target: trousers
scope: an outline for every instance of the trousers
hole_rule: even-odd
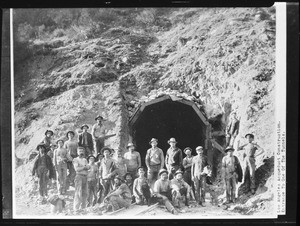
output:
[[[94,139],[94,147],[95,145],[96,154],[99,154],[101,150],[104,146],[104,140],[100,139],[96,139],[95,141]]]
[[[58,177],[57,184],[58,190],[60,194],[62,194],[66,192],[67,175],[67,163],[63,161],[60,161],[57,166],[57,179]]]
[[[178,165],[174,165],[176,166],[171,166],[169,171],[168,178],[170,180],[172,180],[174,177],[175,172],[181,167]]]
[[[233,201],[235,197],[236,187],[236,178],[237,176],[234,172],[233,175],[230,177],[225,179],[226,193],[226,197],[227,201]]]
[[[150,185],[154,185],[153,184],[158,178],[158,173],[160,169],[161,165],[162,164],[156,164],[158,165],[153,165],[151,166],[150,164],[147,174],[147,178],[149,181]]]
[[[88,206],[90,206],[94,205],[97,201],[97,179],[92,179],[94,180],[90,180],[86,183],[88,183],[88,196],[87,200],[88,202]]]
[[[48,195],[47,186],[49,178],[47,174],[48,173],[48,169],[45,167],[42,167],[38,168],[37,172],[39,180],[38,179],[39,191],[40,196],[46,196]]]
[[[255,189],[255,171],[256,167],[255,162],[255,158],[246,156],[244,159],[243,166],[242,165],[243,174],[243,178],[241,183],[243,184],[245,182],[246,178],[246,172],[247,168],[249,169],[250,177],[250,189]]]
[[[199,177],[195,178],[194,184],[195,190],[195,197],[197,202],[200,203],[205,202],[205,198],[206,182],[206,176],[202,175],[198,178]]]
[[[74,182],[75,182],[75,191],[74,200],[74,204],[73,208],[75,211],[80,209],[81,207],[82,209],[86,208],[88,192],[88,188],[87,177],[86,175],[80,175],[76,174]]]

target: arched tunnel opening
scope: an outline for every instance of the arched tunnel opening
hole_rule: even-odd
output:
[[[205,153],[207,156],[207,133],[208,125],[203,120],[205,118],[199,116],[200,110],[196,111],[193,101],[174,101],[170,98],[162,98],[159,100],[155,100],[143,107],[143,109],[139,111],[135,115],[131,121],[131,129],[132,139],[136,146],[137,151],[139,151],[141,155],[142,163],[145,167],[145,158],[147,150],[151,147],[149,142],[153,137],[158,139],[158,147],[162,149],[165,156],[169,145],[167,141],[173,136],[177,141],[177,146],[182,150],[187,147],[189,147],[193,149],[192,155],[196,155],[195,148],[202,145],[205,149]],[[185,157],[184,152],[182,157]]]

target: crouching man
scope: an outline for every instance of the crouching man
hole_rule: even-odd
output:
[[[178,214],[177,210],[174,207],[171,203],[172,198],[171,187],[171,183],[169,179],[168,178],[168,171],[164,169],[162,169],[159,171],[159,175],[160,179],[157,180],[154,185],[154,196],[160,204],[162,204],[166,206],[167,210],[173,214]]]
[[[107,209],[107,211],[115,211],[124,207],[127,208],[130,206],[132,198],[131,196],[131,192],[127,185],[123,182],[122,178],[117,175],[116,175],[114,179],[114,189],[105,197],[104,202],[108,204]]]
[[[83,147],[79,147],[77,151],[79,156],[78,157],[73,159],[73,164],[76,172],[75,181],[74,179],[75,185],[74,205],[73,207],[76,214],[79,210],[79,208],[84,209],[86,208],[88,192],[88,184],[87,179],[88,171],[90,168],[90,166],[85,158],[84,159],[85,154],[85,150]]]
[[[150,199],[151,195],[150,188],[148,181],[148,180],[145,176],[145,170],[143,167],[139,167],[138,169],[138,173],[139,177],[134,180],[133,187],[133,193],[135,197],[135,200],[136,204],[141,205],[146,204],[150,205]]]
[[[180,208],[184,206],[184,205],[188,206],[190,198],[191,190],[190,186],[183,180],[183,173],[181,170],[177,170],[175,173],[175,178],[171,180],[172,197],[172,201],[175,207],[179,207]]]

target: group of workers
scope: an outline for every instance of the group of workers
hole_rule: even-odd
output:
[[[71,185],[75,187],[73,209],[76,214],[89,206],[93,206],[98,203],[105,207],[105,211],[114,211],[124,207],[128,207],[133,203],[140,205],[158,203],[165,205],[168,211],[174,214],[178,214],[177,208],[188,206],[191,199],[196,201],[199,206],[204,206],[207,178],[211,176],[211,166],[209,165],[202,146],[196,148],[196,156],[192,156],[192,149],[188,147],[183,150],[185,155],[184,159],[182,150],[176,146],[177,142],[175,138],[170,138],[168,142],[170,146],[165,155],[163,151],[158,146],[158,139],[152,138],[149,142],[150,147],[147,151],[145,159],[146,168],[142,166],[140,153],[135,148],[134,143],[128,143],[125,154],[120,148],[115,154],[114,149],[104,146],[104,140],[113,135],[107,136],[103,124],[105,120],[102,116],[98,116],[94,119],[98,122],[93,126],[91,135],[88,131],[89,125],[83,125],[77,139],[75,139],[75,132],[69,130],[66,134],[67,140],[60,138],[56,141],[55,150],[52,141],[53,131],[47,130],[42,142],[36,147],[39,153],[34,163],[33,172],[39,179],[39,189],[41,201],[45,203],[47,196],[47,187],[49,178],[56,182],[59,195],[65,195]],[[253,143],[254,134],[247,134],[248,143],[238,149],[244,149],[243,160],[246,164],[242,167],[243,175],[239,175],[239,159],[233,155],[234,147],[228,146],[225,150],[226,154],[222,160],[222,177],[226,186],[226,203],[234,202],[236,197],[236,184],[239,176],[244,183],[246,167],[250,169],[251,189],[254,193],[255,185],[255,161],[254,154],[257,149],[261,149],[258,145]]]

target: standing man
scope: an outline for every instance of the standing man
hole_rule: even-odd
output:
[[[254,140],[254,135],[249,133],[250,134],[246,134],[245,137],[248,141],[249,142],[245,144],[240,147],[239,150],[244,150],[243,157],[243,168],[242,166],[243,174],[243,178],[241,183],[242,185],[245,181],[246,173],[247,166],[249,168],[250,176],[250,185],[251,193],[254,194],[255,192],[255,172],[256,168],[255,161],[255,157],[259,156],[260,155],[264,152],[262,148],[257,144],[253,142]],[[256,154],[257,149],[259,152],[260,150],[259,154]]]
[[[145,160],[146,165],[148,169],[148,176],[147,176],[151,187],[153,187],[154,183],[158,178],[158,173],[164,166],[164,156],[163,151],[159,148],[157,147],[158,141],[156,138],[152,138],[150,142],[149,143],[151,146],[151,148],[147,150],[147,152]]]
[[[71,156],[69,156],[67,150],[63,147],[64,143],[64,140],[62,139],[58,139],[57,142],[58,148],[54,150],[54,156],[53,161],[55,168],[57,172],[57,178],[58,180],[57,187],[60,194],[60,195],[64,195],[66,193],[67,189],[66,190],[67,174],[67,162],[72,160]]]
[[[46,148],[44,144],[39,144],[36,149],[39,151],[39,154],[35,162],[34,161],[34,166],[32,172],[32,176],[37,175],[38,178],[40,198],[40,202],[43,204],[46,200],[46,196],[48,196],[47,184],[49,179],[54,178],[54,173],[55,175],[53,164],[51,159],[46,153]]]
[[[116,173],[116,168],[115,161],[110,157],[111,152],[110,148],[106,147],[107,148],[103,148],[103,151],[104,157],[101,161],[99,169],[99,176],[100,182],[103,188],[103,197],[99,198],[102,200],[102,198],[106,196],[109,192],[112,185],[112,180]]]
[[[184,149],[184,154],[185,152],[186,156],[183,160],[183,165],[184,171],[183,178],[186,183],[190,186],[191,186],[192,190],[191,193],[192,191],[193,197],[195,192],[194,184],[191,178],[191,173],[192,161],[194,156],[192,156],[192,149],[189,147],[188,147]]]
[[[188,206],[189,206],[189,202],[191,194],[191,189],[189,185],[183,180],[183,173],[181,170],[177,170],[175,173],[175,179],[174,177],[171,181],[172,197],[172,201],[175,207],[179,207],[179,208],[185,205]]]
[[[123,179],[121,180],[125,180],[125,174],[127,173],[127,169],[126,160],[123,156],[122,150],[118,149],[117,154],[115,161],[116,166],[117,170],[117,174]]]
[[[81,129],[83,132],[79,134],[78,141],[78,146],[83,147],[85,150],[85,156],[93,155],[93,140],[92,135],[88,132],[87,131],[89,128],[89,126],[85,124],[81,126]]]
[[[167,210],[173,214],[177,215],[178,213],[176,209],[174,207],[171,202],[172,199],[171,184],[170,180],[168,178],[168,171],[164,169],[161,169],[159,173],[160,179],[157,180],[154,185],[154,195],[160,204],[162,204],[166,206]]]
[[[55,133],[51,130],[46,130],[45,135],[46,136],[42,139],[41,143],[45,145],[46,150],[47,154],[50,150],[51,145],[52,147],[52,137],[54,134]]]
[[[197,156],[195,156],[194,155],[191,169],[192,181],[194,182],[196,199],[199,205],[204,206],[203,203],[204,201],[205,203],[205,199],[206,179],[206,174],[204,171],[205,166],[208,166],[207,161],[204,155],[203,154],[203,147],[201,146],[199,146],[196,148]]]
[[[77,148],[78,150],[78,142],[74,139],[75,135],[76,134],[72,131],[68,131],[66,135],[66,137],[69,139],[65,142],[64,147],[68,152],[68,153],[72,158],[73,159],[78,157]],[[69,173],[67,177],[67,189],[68,189],[70,185],[73,186],[74,186],[74,181],[76,174],[72,161],[69,161],[68,163],[68,167]]]
[[[222,179],[224,180],[226,188],[226,202],[223,204],[228,204],[232,202],[234,203],[235,201],[235,195],[236,187],[237,175],[235,167],[236,163],[235,164],[235,159],[233,155],[234,148],[230,147],[230,146],[225,149],[226,155],[223,157],[222,162]]]
[[[226,128],[226,147],[230,145],[232,145],[233,146],[235,139],[239,132],[239,127],[240,121],[237,119],[236,112],[233,112],[232,111],[230,120]]]
[[[175,138],[170,138],[170,140],[168,140],[170,147],[167,151],[166,156],[165,162],[167,169],[169,173],[168,178],[169,176],[169,180],[173,179],[174,175],[175,172],[182,167],[182,160],[183,162],[182,151],[177,147],[176,146],[177,142],[176,142]]]
[[[124,158],[126,159],[127,168],[127,172],[131,173],[133,178],[134,179],[135,179],[137,174],[137,170],[141,165],[141,157],[139,152],[135,151],[135,147],[133,143],[128,143],[127,148],[128,150],[129,151],[124,154]]]
[[[97,200],[97,186],[98,170],[98,166],[99,165],[95,164],[95,156],[91,155],[89,156],[88,156],[87,160],[89,164],[90,168],[88,172],[87,178],[88,188],[88,196],[87,200],[88,202],[88,206],[93,206],[96,204]]]
[[[100,153],[100,150],[104,147],[105,143],[105,139],[103,137],[105,136],[106,132],[106,131],[103,125],[103,121],[105,121],[105,120],[102,116],[98,115],[95,119],[97,122],[97,123],[93,125],[92,130],[92,136],[94,140],[94,145],[96,153],[96,154]]]
[[[87,179],[88,171],[90,168],[90,166],[87,161],[84,157],[84,153],[85,151],[82,147],[78,147],[78,157],[73,159],[73,163],[75,170],[76,174],[75,179],[75,189],[74,200],[74,204],[73,208],[75,213],[78,213],[79,209],[84,209],[86,208],[88,192],[88,186]]]

